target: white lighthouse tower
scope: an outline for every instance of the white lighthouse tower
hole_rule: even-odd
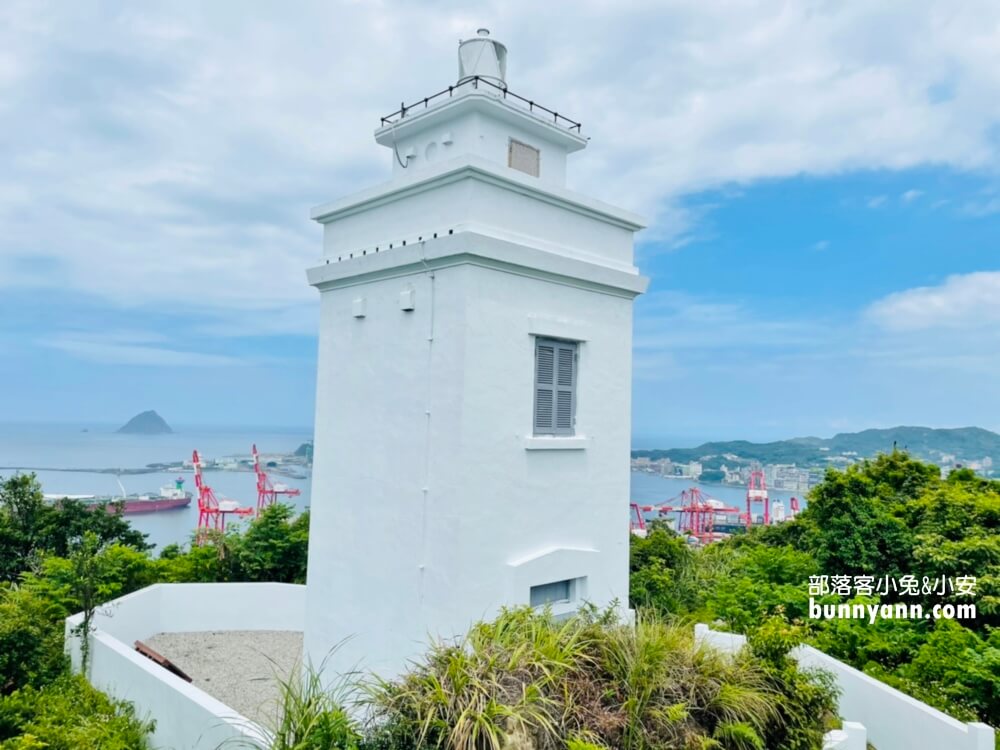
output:
[[[319,665],[339,643],[331,663],[337,671],[358,667],[393,676],[424,649],[430,637],[452,637],[506,605],[550,606],[556,614],[571,612],[585,602],[627,606],[632,302],[647,286],[633,264],[633,234],[643,226],[640,217],[566,188],[566,157],[588,145],[580,124],[508,89],[506,49],[482,30],[459,47],[459,78],[453,86],[384,118],[374,138],[389,150],[394,172],[388,182],[314,209],[312,217],[324,226],[324,259],[307,277],[322,294],[305,645],[307,658]]]

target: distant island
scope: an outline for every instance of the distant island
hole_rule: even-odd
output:
[[[313,443],[310,441],[300,445],[293,454],[296,456],[305,458],[308,464],[311,465],[313,458]]]
[[[869,430],[853,433],[840,433],[831,438],[803,437],[764,443],[737,440],[705,443],[696,447],[632,451],[632,468],[674,476],[692,477],[711,482],[744,483],[750,463],[760,463],[776,481],[790,490],[804,491],[818,482],[826,467],[843,467],[859,460],[898,448],[920,459],[937,464],[945,471],[960,467],[968,468],[988,477],[994,475],[994,466],[1000,467],[1000,435],[978,427],[943,429],[908,426]]]
[[[141,413],[130,419],[127,423],[117,430],[117,433],[128,434],[141,434],[146,435],[169,434],[173,432],[169,425],[153,410],[149,410]]]

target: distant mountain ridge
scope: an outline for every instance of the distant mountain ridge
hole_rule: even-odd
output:
[[[755,443],[741,440],[709,442],[693,448],[680,448],[632,451],[633,457],[645,457],[655,460],[666,458],[681,462],[696,461],[710,456],[721,457],[727,454],[764,463],[792,463],[802,466],[829,464],[829,457],[855,454],[859,457],[870,457],[882,452],[889,452],[895,447],[906,450],[915,457],[937,463],[950,456],[954,456],[956,461],[978,461],[988,457],[995,463],[1000,461],[1000,434],[978,427],[949,428],[933,428],[909,426],[900,426],[886,429],[869,429],[854,433],[839,433],[830,438],[806,437],[763,443]]]
[[[153,410],[149,410],[141,413],[130,419],[127,423],[117,430],[118,433],[129,434],[143,434],[147,435],[162,434],[169,434],[173,432],[169,425]]]

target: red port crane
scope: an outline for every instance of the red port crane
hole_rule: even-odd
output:
[[[198,493],[198,503],[199,515],[196,538],[198,544],[203,544],[210,531],[225,532],[226,515],[234,515],[238,517],[252,515],[255,509],[248,507],[241,507],[237,501],[228,499],[219,500],[210,486],[205,483],[202,473],[202,462],[198,451],[194,449],[192,459],[195,476],[195,483]]]
[[[746,507],[746,523],[748,531],[753,525],[753,504],[759,502],[763,504],[763,525],[770,525],[771,521],[768,494],[764,470],[757,468],[751,471],[747,486]]]
[[[301,495],[301,489],[293,488],[281,483],[273,484],[261,465],[257,447],[253,443],[252,450],[253,465],[257,480],[257,514],[259,515],[262,510],[276,502],[279,495],[286,497],[294,497]]]
[[[647,530],[643,513],[639,505],[635,503],[630,503],[630,532],[636,536],[643,537],[647,537]]]
[[[723,506],[719,501],[706,495],[696,486],[670,499],[667,504],[642,506],[632,503],[632,518],[631,527],[634,533],[641,535],[635,528],[645,531],[644,513],[655,512],[662,516],[671,513],[678,513],[680,517],[678,528],[679,532],[695,538],[703,545],[723,538],[713,530],[715,519],[718,514],[740,514],[740,508]]]

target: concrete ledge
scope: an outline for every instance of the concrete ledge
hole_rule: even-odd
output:
[[[267,745],[264,730],[236,711],[136,652],[133,643],[159,633],[237,630],[303,630],[305,618],[305,586],[274,583],[235,583],[231,584],[157,584],[112,601],[100,609],[95,617],[95,629],[89,636],[92,653],[88,679],[96,687],[117,698],[133,702],[139,716],[156,720],[152,746],[165,750],[200,750],[222,746],[234,750]],[[80,639],[70,633],[83,619],[79,613],[66,619],[66,647],[75,669],[81,669]]]
[[[583,436],[569,436],[565,437],[553,436],[528,436],[524,438],[524,444],[525,450],[585,450],[590,444],[590,438]]]

